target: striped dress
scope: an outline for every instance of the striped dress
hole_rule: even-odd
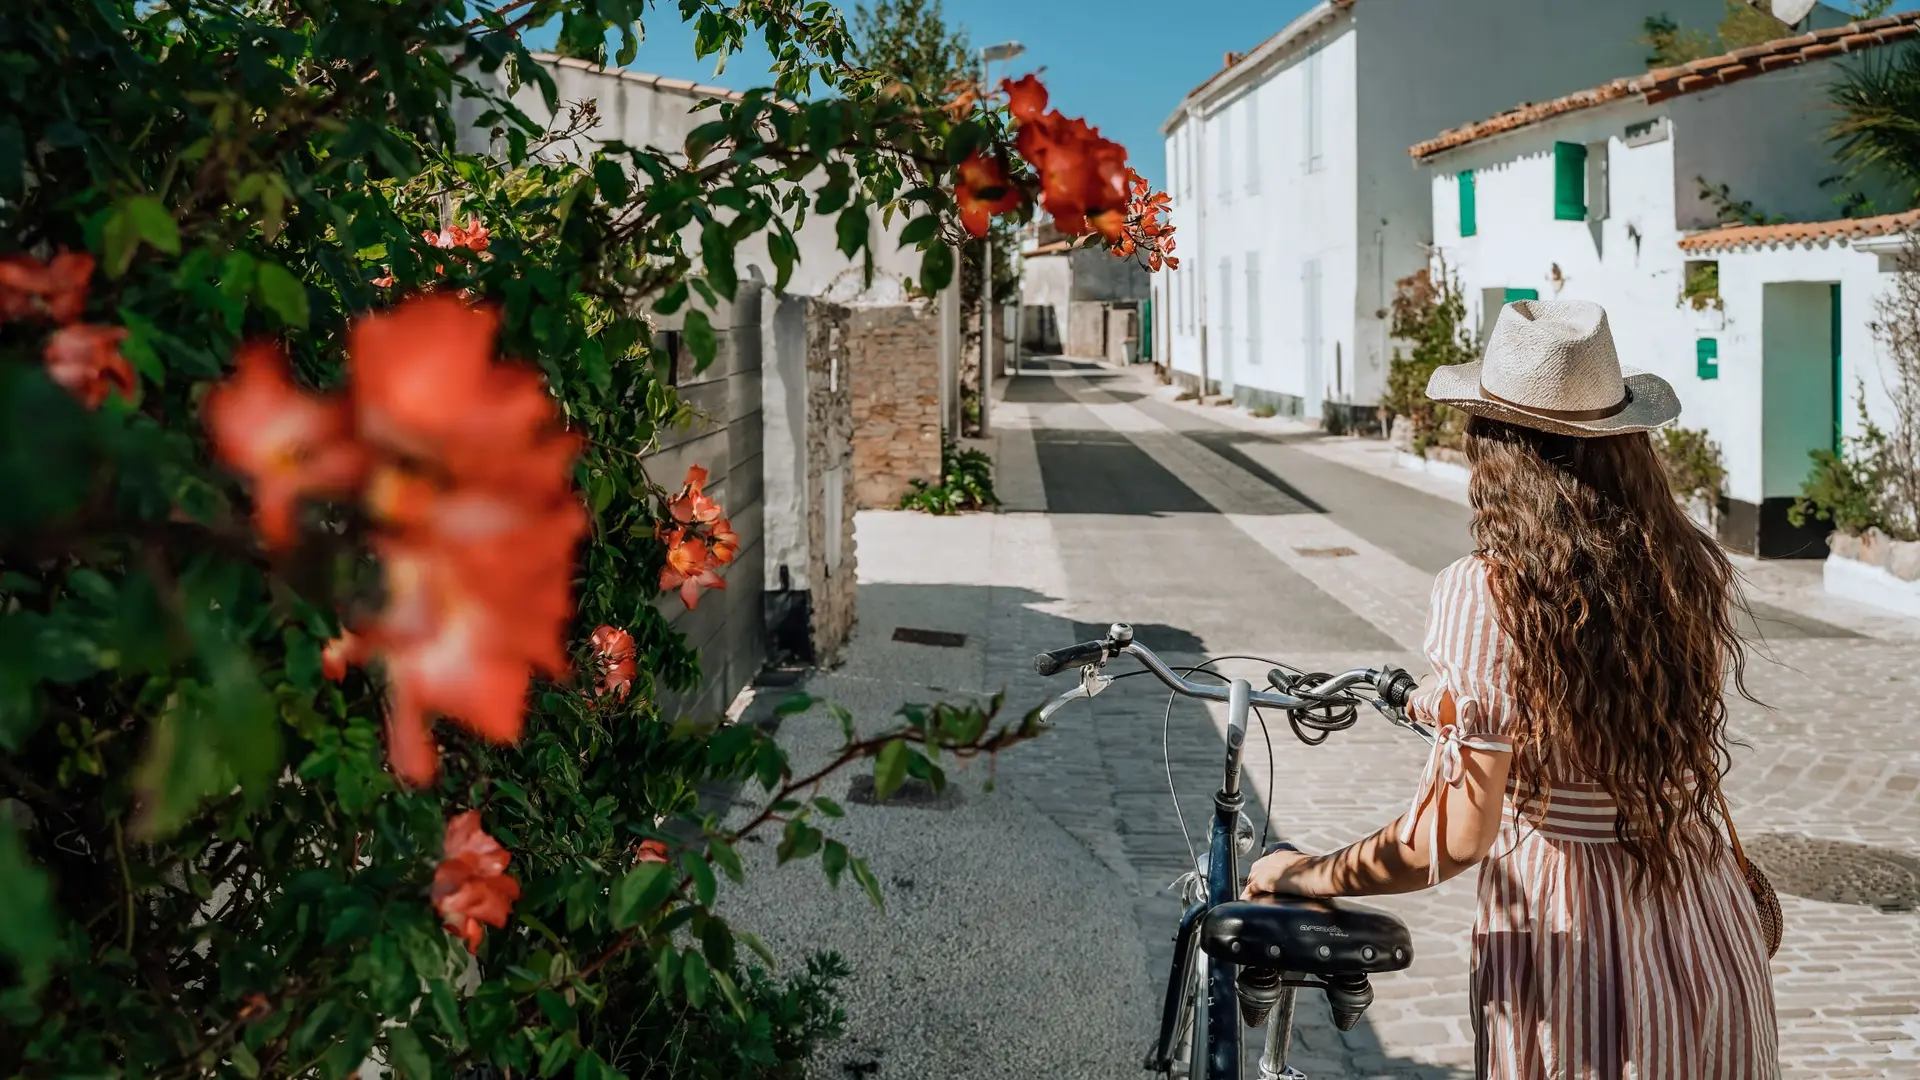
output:
[[[1614,803],[1598,784],[1554,775],[1544,809],[1509,786],[1501,835],[1482,867],[1473,940],[1472,1002],[1478,1077],[1494,1080],[1755,1080],[1778,1077],[1776,1019],[1768,963],[1753,903],[1731,854],[1693,869],[1684,880],[1656,895],[1639,895],[1630,886],[1632,863],[1613,835]],[[1454,693],[1457,723],[1437,744],[1414,807],[1424,804],[1439,783],[1459,783],[1459,746],[1507,749],[1517,709],[1506,681],[1506,640],[1496,621],[1487,567],[1471,555],[1441,572],[1434,589],[1425,647],[1436,674],[1411,703],[1416,715],[1436,723],[1443,692]]]

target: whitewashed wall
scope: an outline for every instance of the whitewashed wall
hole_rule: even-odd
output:
[[[1890,362],[1872,330],[1876,303],[1893,283],[1892,260],[1836,241],[1820,245],[1765,247],[1718,253],[1727,327],[1719,335],[1719,378],[1709,385],[1719,406],[1712,415],[1729,466],[1729,496],[1748,501],[1795,494],[1807,468],[1806,446],[1774,446],[1772,468],[1761,435],[1769,404],[1763,397],[1767,286],[1785,283],[1839,284],[1841,289],[1841,418],[1847,434],[1860,433],[1859,408],[1863,391],[1868,413],[1883,429],[1893,421],[1888,387],[1893,377]],[[1791,409],[1802,403],[1775,401],[1771,404]],[[1796,298],[1774,292],[1774,301]]]
[[[704,99],[729,97],[730,91],[642,73],[598,68],[577,59],[541,58],[555,82],[563,113],[567,104],[588,99],[597,102],[600,123],[584,137],[591,141],[620,141],[633,146],[652,146],[679,155],[687,135],[700,125],[719,118],[717,111],[695,109]],[[810,216],[796,235],[800,255],[787,291],[799,295],[828,297],[837,301],[898,302],[903,299],[902,278],[919,275],[919,252],[899,250],[898,235],[905,222],[896,217],[893,228],[883,228],[879,213],[872,213],[870,223],[875,269],[873,287],[866,286],[863,268],[838,252],[834,218]],[[763,238],[757,236],[742,243],[736,254],[741,279],[747,279],[749,267],[758,267],[767,283],[777,277]],[[537,87],[523,84],[512,100],[536,122],[548,123],[553,117]]]

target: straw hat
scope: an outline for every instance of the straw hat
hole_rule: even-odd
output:
[[[1426,392],[1431,399],[1467,412],[1518,425],[1574,436],[1602,436],[1654,430],[1676,419],[1682,409],[1671,385],[1656,375],[1620,366],[1604,309],[1592,302],[1572,300],[1519,300],[1503,306],[1480,361],[1435,369]]]

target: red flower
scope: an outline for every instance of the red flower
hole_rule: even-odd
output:
[[[955,198],[960,208],[962,224],[972,236],[980,237],[987,235],[992,214],[1008,212],[1018,207],[1022,199],[1021,193],[1012,184],[1007,175],[1005,164],[996,158],[989,158],[976,151],[958,166]]]
[[[42,314],[59,324],[67,324],[78,318],[84,308],[88,281],[95,266],[92,255],[63,251],[46,263],[25,254],[0,258],[0,321]]]
[[[1024,123],[1038,119],[1046,109],[1049,98],[1048,92],[1035,75],[1029,74],[1016,81],[1002,80],[1001,87],[1009,96],[1009,112],[1016,121]]]
[[[436,867],[431,892],[432,904],[450,932],[466,941],[471,954],[476,952],[484,934],[481,924],[504,929],[514,901],[520,897],[519,882],[505,873],[511,855],[482,828],[478,811],[468,810],[448,820],[444,841],[444,858]]]
[[[667,564],[662,568],[660,586],[664,590],[679,589],[684,604],[689,610],[696,609],[701,588],[725,589],[725,582],[714,570],[710,552],[704,541],[688,534],[685,528],[675,530],[667,537],[668,549]]]
[[[635,644],[629,631],[603,624],[593,632],[590,639],[596,659],[601,669],[601,677],[595,695],[613,692],[624,702],[636,673]]]
[[[490,232],[487,226],[481,223],[477,216],[470,216],[468,228],[463,229],[456,225],[452,230],[452,238],[456,244],[477,252],[484,252],[489,245]]]
[[[255,342],[239,349],[234,375],[214,389],[206,401],[207,422],[217,458],[252,481],[258,530],[269,547],[282,547],[293,541],[298,500],[309,495],[345,496],[355,491],[366,471],[366,455],[354,437],[351,410],[344,400],[316,396],[294,386],[278,347]]]
[[[645,863],[665,863],[669,861],[668,849],[662,841],[656,840],[644,840],[635,849],[636,862]]]
[[[378,288],[387,288],[393,286],[396,281],[395,277],[390,270],[381,276],[376,278],[371,279],[370,284]]]
[[[135,388],[135,376],[129,364],[120,353],[119,344],[128,334],[126,329],[88,324],[63,326],[53,334],[45,347],[44,360],[49,376],[68,391],[88,409],[97,409],[110,390],[114,390],[130,401]]]
[[[326,643],[322,651],[322,674],[330,681],[338,682],[344,679],[349,667],[359,665],[364,660],[365,643],[357,634],[343,629],[340,636]]]
[[[689,469],[681,492],[669,504],[670,513],[675,520],[683,524],[708,524],[720,518],[723,512],[720,506],[711,498],[704,493],[704,485],[708,477],[707,469],[694,464]]]
[[[727,564],[732,562],[736,556],[740,545],[739,537],[732,528],[728,519],[722,518],[712,526],[709,536],[709,552],[715,564]]]

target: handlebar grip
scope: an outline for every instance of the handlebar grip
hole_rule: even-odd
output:
[[[1101,659],[1105,654],[1106,644],[1105,640],[1095,640],[1074,645],[1066,648],[1038,653],[1034,659],[1034,670],[1042,676],[1050,676],[1070,667],[1077,667]]]
[[[1383,685],[1377,687],[1378,696],[1387,705],[1394,708],[1404,708],[1417,688],[1417,683],[1410,674],[1403,670],[1395,669]]]

